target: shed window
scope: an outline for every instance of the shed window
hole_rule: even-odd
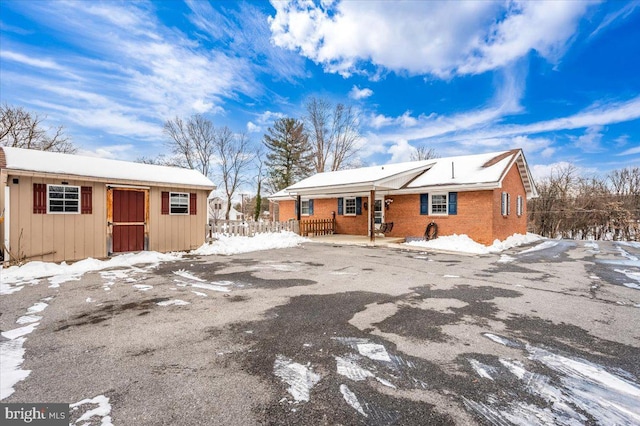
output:
[[[355,216],[356,214],[356,198],[344,198],[344,215],[350,215]]]
[[[447,214],[448,209],[447,198],[447,194],[435,194],[431,196],[431,214]]]
[[[80,213],[80,186],[56,185],[47,185],[47,213],[72,214]]]
[[[190,193],[184,193],[170,192],[170,214],[174,215],[179,215],[183,214],[185,215],[189,214],[189,209]]]
[[[508,216],[510,213],[510,194],[506,192],[502,192],[501,197],[501,214],[504,216]]]

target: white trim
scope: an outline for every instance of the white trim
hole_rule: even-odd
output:
[[[434,193],[428,193],[428,207],[429,215],[432,216],[448,216],[448,212],[449,194],[448,192],[436,192]],[[433,212],[433,196],[444,196],[445,198],[445,211],[443,212]]]
[[[52,184],[47,184],[46,190],[47,210],[47,214],[81,214],[81,186],[74,185]],[[77,188],[78,192],[77,207],[77,211],[73,212],[65,211],[51,211],[50,196],[50,187],[52,186],[68,188]],[[64,209],[64,202],[63,207]]]
[[[181,216],[190,214],[190,193],[188,192],[169,192],[169,215],[177,215]],[[187,209],[186,213],[173,213],[172,210],[172,195],[175,195],[186,195],[187,202],[186,207],[187,205]]]
[[[357,214],[357,202],[356,197],[343,197],[343,216],[356,216]],[[347,213],[347,200],[353,200],[354,204],[353,209],[354,207],[354,212],[352,213]]]
[[[4,245],[5,249],[4,254],[4,261],[7,262],[10,260],[10,255],[9,251],[10,245],[10,209],[11,205],[10,200],[10,186],[7,185],[4,189],[5,190],[4,199]]]

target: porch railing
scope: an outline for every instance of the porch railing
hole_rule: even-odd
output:
[[[331,235],[335,233],[335,221],[332,219],[315,219],[311,220],[300,220],[300,235],[304,236],[315,235],[313,236],[324,235]]]

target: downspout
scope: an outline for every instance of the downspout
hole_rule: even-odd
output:
[[[9,248],[10,246],[10,188],[7,184],[4,189],[4,218],[3,222],[4,230],[4,261],[7,262],[10,258]]]

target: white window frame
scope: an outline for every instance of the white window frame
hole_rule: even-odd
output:
[[[429,194],[429,198],[428,202],[429,208],[429,215],[440,216],[447,216],[448,214],[448,206],[449,198],[448,193],[436,193],[432,194]],[[434,206],[433,201],[434,196],[438,197],[443,196],[444,198],[444,212],[435,212],[433,209]]]
[[[521,217],[523,214],[523,197],[520,195],[517,196],[516,209],[516,213],[518,217]]]
[[[309,206],[309,201],[311,200],[301,200],[300,206],[300,210],[301,216],[308,216],[310,215]],[[306,213],[305,211],[306,209]]]
[[[170,215],[190,215],[190,193],[178,192],[169,192],[169,211]],[[173,196],[186,196],[186,203],[186,212],[173,212],[174,207],[178,208],[184,205],[181,203],[174,203]]]
[[[344,207],[344,216],[356,216],[357,210],[357,208],[356,197],[345,197],[343,200],[344,204],[343,209]],[[348,201],[353,201],[353,212],[351,213],[348,212],[348,206],[347,208]]]
[[[501,215],[504,216],[509,216],[510,214],[510,194],[507,192],[502,192],[501,197]]]
[[[81,187],[73,185],[53,184],[47,184],[47,214],[81,214]],[[68,199],[64,197],[65,190],[75,188],[77,191],[77,211],[56,211],[51,211],[51,200],[63,200],[63,210],[64,210],[65,206],[64,201]],[[51,191],[51,187],[60,187],[64,188],[63,193],[63,198],[50,198]],[[73,200],[72,198],[68,200]]]

